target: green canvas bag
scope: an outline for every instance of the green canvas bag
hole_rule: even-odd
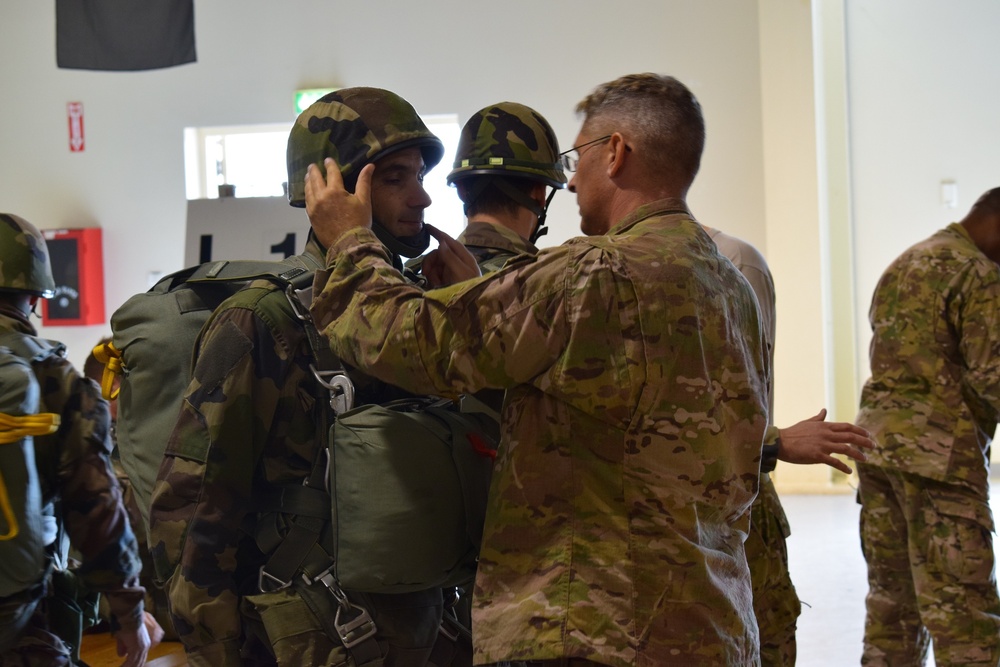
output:
[[[470,584],[475,573],[496,446],[496,421],[480,413],[463,413],[448,399],[418,398],[358,407],[338,415],[331,429],[329,483],[333,521],[335,576],[346,590],[385,593],[399,593]]]
[[[222,302],[254,279],[268,277],[287,282],[302,280],[311,282],[312,272],[319,267],[307,263],[304,256],[293,256],[281,261],[218,261],[187,268],[163,278],[147,292],[134,295],[115,311],[111,318],[112,343],[109,349],[95,348],[95,356],[106,364],[105,378],[102,387],[105,397],[118,399],[117,443],[123,467],[133,487],[143,522],[147,531],[152,492],[168,439],[172,431],[191,376],[196,341],[204,323]],[[113,375],[121,375],[120,391],[116,394],[111,391]]]

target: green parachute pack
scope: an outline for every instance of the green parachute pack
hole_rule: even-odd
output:
[[[36,342],[23,334],[12,332],[0,337],[0,598],[5,598],[37,585],[44,575],[47,559],[46,548],[56,537],[55,520],[44,512],[40,482],[35,462],[33,437],[54,432],[59,426],[59,416],[51,413],[39,414],[40,390],[30,363],[56,353],[56,348]]]
[[[307,264],[303,256],[294,256],[282,261],[218,261],[187,268],[164,277],[146,292],[133,295],[111,316],[112,342],[93,349],[95,357],[106,365],[101,388],[106,399],[119,401],[116,434],[121,463],[132,485],[147,533],[153,488],[164,452],[192,374],[192,363],[198,334],[213,311],[225,300],[254,279],[269,278],[290,284],[297,279],[311,285],[312,273],[318,267]],[[121,379],[119,389],[113,389],[115,376]]]
[[[467,413],[452,400],[426,397],[380,405],[354,406],[352,381],[310,320],[308,308],[314,267],[305,254],[277,262],[256,261],[214,262],[193,267],[165,277],[147,292],[130,297],[111,317],[112,341],[93,350],[106,369],[101,387],[107,398],[118,398],[117,443],[123,467],[131,480],[147,531],[153,486],[191,376],[196,342],[204,324],[223,301],[254,279],[273,280],[287,300],[287,317],[304,326],[316,361],[316,399],[330,406],[319,431],[327,435],[326,455],[316,466],[309,486],[280,490],[280,509],[270,508],[264,493],[257,515],[283,514],[281,531],[263,531],[269,542],[258,536],[258,545],[271,557],[261,573],[261,590],[279,588],[302,576],[310,580],[331,576],[342,589],[380,593],[397,593],[468,584],[474,575],[498,435],[498,416],[472,399]],[[121,376],[120,393],[113,394],[114,375]]]

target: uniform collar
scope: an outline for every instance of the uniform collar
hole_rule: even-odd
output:
[[[470,246],[490,248],[517,254],[527,254],[534,255],[538,253],[537,246],[523,239],[520,235],[504,226],[487,222],[470,221],[457,240],[464,245]]]
[[[637,223],[648,218],[672,214],[683,214],[689,218],[694,219],[684,200],[676,198],[666,198],[647,203],[640,206],[619,221],[609,230],[608,235],[614,235],[624,233]]]

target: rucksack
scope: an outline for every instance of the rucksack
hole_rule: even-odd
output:
[[[196,340],[204,324],[219,305],[254,279],[268,277],[290,283],[296,279],[311,285],[312,272],[319,267],[302,254],[279,261],[215,261],[187,268],[164,277],[148,291],[132,296],[111,317],[112,347],[98,346],[94,355],[106,365],[102,387],[105,398],[118,400],[117,443],[122,465],[133,487],[143,522],[148,533],[152,492],[168,439],[172,431],[191,377]],[[115,374],[121,377],[120,390],[115,394],[111,390]]]
[[[44,514],[41,487],[35,462],[33,436],[53,433],[59,426],[59,416],[52,413],[39,414],[40,389],[29,361],[43,359],[57,349],[19,333],[13,332],[0,337],[0,599],[26,590],[39,582],[46,568],[46,548],[55,538],[54,522]]]

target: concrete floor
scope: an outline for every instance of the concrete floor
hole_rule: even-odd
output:
[[[790,572],[803,606],[798,625],[798,652],[797,667],[855,667],[860,664],[865,613],[864,601],[867,590],[866,567],[861,550],[858,529],[859,508],[853,494],[831,495],[789,495],[780,497],[792,530],[788,543]],[[995,516],[1000,516],[1000,480],[994,479],[991,490],[991,502]],[[1000,550],[1000,540],[995,540],[995,549]],[[931,655],[927,665],[933,667],[934,661]]]

